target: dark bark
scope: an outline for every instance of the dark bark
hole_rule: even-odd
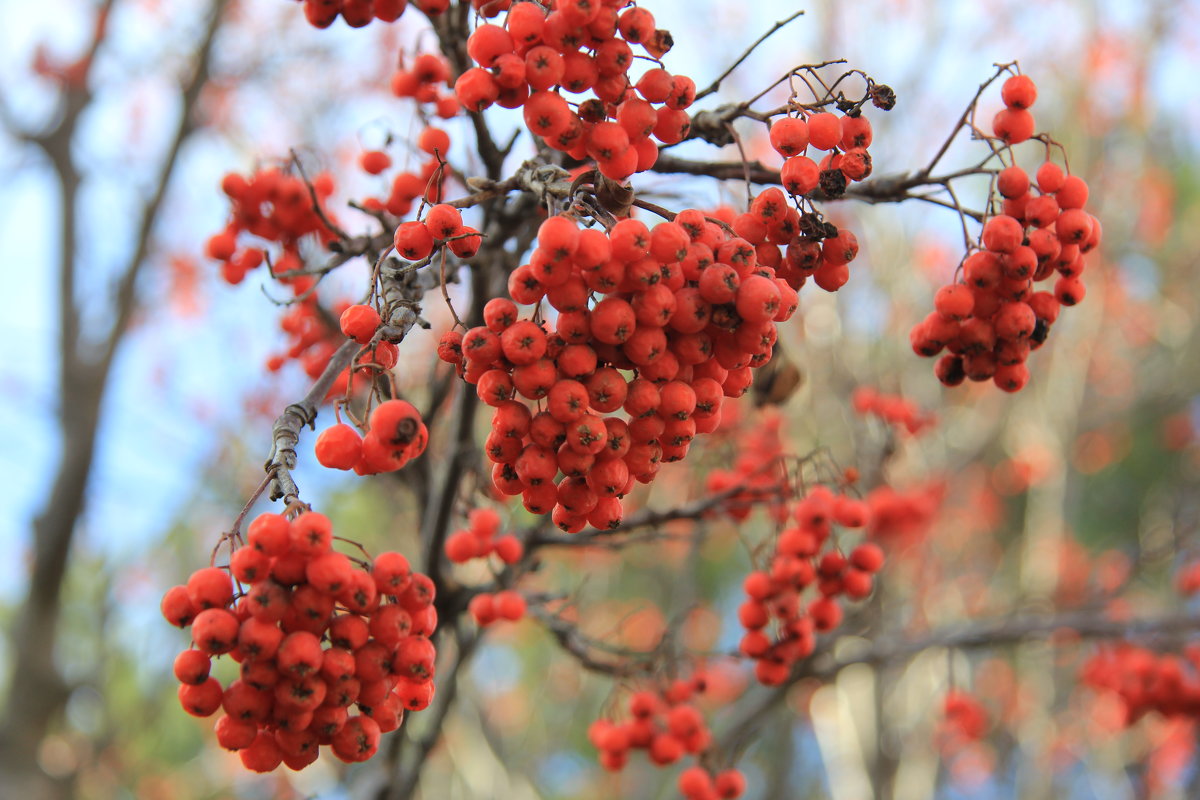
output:
[[[72,778],[55,779],[41,770],[36,759],[42,742],[55,724],[70,693],[54,659],[62,606],[61,595],[77,524],[85,508],[105,390],[117,352],[136,309],[136,283],[148,256],[152,236],[184,142],[195,129],[193,109],[208,75],[209,57],[226,0],[214,0],[209,21],[197,45],[194,72],[182,88],[180,119],[156,177],[156,182],[135,220],[135,247],[117,282],[115,296],[107,316],[114,321],[110,329],[89,337],[80,327],[75,283],[78,246],[80,169],[72,152],[78,120],[93,98],[88,86],[64,87],[61,113],[53,128],[38,134],[18,133],[21,139],[39,146],[49,160],[59,191],[59,324],[58,416],[61,439],[60,461],[46,503],[32,524],[34,560],[30,570],[27,592],[12,628],[13,671],[0,724],[0,795],[31,800],[71,797]],[[103,29],[101,25],[86,57],[91,61],[103,43]],[[98,12],[107,15],[114,3],[110,0]]]

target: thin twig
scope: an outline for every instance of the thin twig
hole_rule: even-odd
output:
[[[348,367],[360,348],[357,342],[350,340],[345,342],[335,351],[324,371],[300,402],[289,405],[274,423],[272,433],[272,451],[264,467],[265,471],[272,476],[272,487],[270,498],[274,500],[283,499],[286,504],[299,499],[299,490],[290,474],[297,461],[296,446],[299,441],[301,428],[314,425],[318,410],[338,376]]]
[[[308,191],[313,210],[324,225],[342,241],[346,241],[351,238],[348,233],[335,224],[326,214],[320,202],[313,184],[307,175],[296,151],[292,148],[289,152],[291,159]]]
[[[697,93],[695,100],[699,100],[719,90],[722,81],[726,78],[752,54],[754,50],[776,32],[805,13],[801,9],[783,20],[775,22],[773,26],[748,47],[738,58],[705,89]]]

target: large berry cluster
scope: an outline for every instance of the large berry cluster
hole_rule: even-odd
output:
[[[712,747],[712,736],[703,714],[693,700],[706,691],[707,683],[703,672],[698,672],[689,679],[678,679],[665,686],[656,686],[631,693],[628,704],[629,719],[618,724],[604,718],[594,721],[588,731],[589,741],[598,749],[601,766],[618,772],[626,766],[631,750],[644,749],[650,761],[657,766],[669,766],[688,755],[699,756]],[[713,775],[702,766],[696,765],[683,770],[678,781],[679,792],[688,800],[711,800],[740,797],[745,788],[745,779],[738,769],[729,769]]]
[[[352,426],[342,423],[329,427],[318,436],[315,447],[316,457],[323,466],[345,470],[353,470],[360,475],[370,475],[399,470],[412,459],[423,453],[428,443],[428,431],[416,408],[405,400],[393,399],[381,403],[370,414],[365,435],[361,437]]]
[[[740,652],[756,661],[755,677],[765,685],[779,685],[789,677],[793,665],[813,652],[816,634],[833,630],[842,622],[843,611],[836,598],[841,594],[852,601],[866,598],[873,589],[873,575],[883,564],[883,551],[875,543],[863,542],[846,557],[831,536],[834,525],[854,529],[864,528],[869,522],[869,509],[865,502],[819,485],[792,506],[795,524],[780,532],[768,567],[750,573],[742,584],[747,597],[739,609],[739,621],[747,631],[740,642]],[[812,586],[818,595],[805,605],[802,594]]]
[[[481,111],[495,103],[506,108],[522,108],[527,127],[552,147],[580,160],[594,159],[603,175],[618,181],[651,167],[659,156],[656,141],[669,145],[683,140],[691,127],[687,109],[696,98],[696,86],[689,77],[671,74],[660,67],[650,68],[633,85],[628,74],[636,59],[631,45],[639,45],[656,60],[670,48],[671,34],[657,28],[652,13],[641,7],[624,8],[629,0],[557,0],[548,14],[540,3],[516,3],[509,9],[504,26],[483,23],[467,39],[468,53],[478,66],[464,71],[454,83],[458,100],[470,111]],[[560,91],[576,95],[591,91],[595,98],[570,103]]]
[[[1003,199],[1002,212],[987,219],[983,226],[978,247],[965,258],[961,268],[961,280],[938,290],[934,300],[935,310],[913,328],[909,336],[914,352],[930,358],[948,349],[935,366],[936,376],[949,387],[966,381],[992,381],[1004,391],[1016,392],[1025,386],[1030,376],[1025,363],[1030,352],[1042,346],[1062,306],[1073,306],[1082,300],[1086,291],[1080,277],[1085,268],[1084,255],[1098,246],[1101,238],[1101,224],[1085,210],[1089,187],[1080,177],[1068,174],[1048,159],[1037,169],[1034,182],[1016,162],[998,172],[996,190]],[[1036,99],[1036,87],[1026,75],[1014,75],[1003,84],[1002,97],[1007,107],[996,115],[992,129],[1009,154],[1013,145],[1031,138],[1035,126],[1029,109]],[[1052,291],[1034,289],[1036,284],[1057,275]]]
[[[306,511],[289,520],[284,515],[262,514],[249,525],[246,545],[233,551],[228,568],[208,567],[193,572],[186,584],[171,588],[162,599],[162,613],[171,624],[191,629],[193,648],[181,652],[174,663],[181,706],[192,715],[207,717],[223,709],[215,730],[221,746],[238,751],[246,768],[263,773],[283,764],[298,771],[316,760],[321,745],[328,745],[342,761],[364,761],[376,752],[381,733],[396,729],[405,711],[423,710],[432,699],[435,649],[429,637],[437,626],[433,583],[426,575],[411,572],[407,558],[396,552],[381,553],[371,564],[359,563],[333,549],[333,528],[327,516]],[[225,654],[240,664],[240,676],[225,686],[210,673],[213,657]]]
[[[755,248],[692,209],[650,230],[639,219],[622,219],[609,231],[584,229],[568,216],[551,217],[540,226],[536,251],[509,278],[509,298],[495,298],[484,308],[485,325],[444,335],[438,353],[456,365],[484,402],[495,407],[492,432],[484,448],[494,464],[493,484],[503,495],[522,495],[527,510],[540,514],[552,511],[555,524],[573,533],[590,524],[604,530],[621,522],[621,499],[637,481],[650,483],[662,462],[684,459],[695,436],[718,427],[723,398],[740,396],[751,383],[751,368],[769,360],[777,334],[774,323],[788,320],[799,305],[796,292],[769,267],[758,263]],[[552,333],[544,323],[519,318],[517,303],[536,304],[544,298],[559,313]],[[518,397],[545,404],[535,415]]]
[[[1148,712],[1154,711],[1166,716],[1200,717],[1200,648],[1188,647],[1184,657],[1169,653],[1163,654],[1127,643],[1103,647],[1084,664],[1080,673],[1083,683],[1096,689],[1115,693],[1121,699],[1125,714],[1124,724],[1131,725]]]
[[[329,219],[334,218],[323,205],[335,188],[332,178],[324,173],[315,177],[310,188],[302,178],[286,174],[277,168],[267,167],[247,177],[234,173],[226,174],[221,187],[232,203],[231,219],[224,230],[212,236],[207,242],[206,251],[208,257],[222,261],[222,276],[233,285],[243,280],[247,272],[262,263],[265,257],[264,251],[250,246],[238,251],[238,236],[243,232],[282,245],[282,252],[271,266],[276,276],[297,270],[302,266],[298,246],[301,238],[312,233],[324,244],[337,238],[321,219],[322,212]],[[285,275],[279,279],[286,283],[292,281]]]

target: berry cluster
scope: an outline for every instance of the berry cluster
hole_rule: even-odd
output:
[[[271,356],[266,365],[271,372],[280,370],[288,360],[298,360],[307,375],[315,379],[323,373],[334,351],[342,342],[336,331],[327,324],[317,304],[317,293],[313,291],[291,305],[281,317],[279,324],[288,341],[287,348],[281,353]],[[345,390],[348,375],[340,376],[336,393]]]
[[[358,28],[363,27],[376,19],[386,22],[393,22],[399,19],[407,8],[408,0],[299,0],[303,3],[306,20],[314,27],[324,29],[332,25],[340,14],[349,27]],[[431,15],[444,12],[449,4],[448,0],[414,0],[414,5]]]
[[[364,761],[376,752],[381,733],[396,729],[405,711],[423,710],[432,698],[435,649],[429,637],[437,626],[433,583],[427,576],[411,572],[407,558],[396,552],[381,553],[371,564],[359,563],[332,549],[333,529],[327,516],[305,511],[289,521],[284,515],[262,514],[249,526],[247,544],[233,552],[228,569],[210,566],[193,572],[186,584],[172,587],[163,598],[161,612],[172,625],[191,628],[194,648],[181,652],[174,664],[182,707],[200,718],[225,710],[215,727],[221,746],[239,751],[244,766],[257,772],[271,771],[282,762],[296,771],[316,761],[320,745],[328,745],[343,762]],[[240,677],[225,687],[210,672],[213,657],[225,654],[241,665]],[[235,595],[234,580],[248,588]]]
[[[739,215],[728,214],[728,220],[736,235],[754,247],[758,263],[773,268],[777,276],[797,291],[811,278],[816,285],[828,292],[838,291],[849,278],[849,264],[858,255],[859,245],[853,233],[823,221],[815,212],[801,213],[789,204],[783,190],[771,186],[754,198],[748,211]]]
[[[869,492],[865,499],[868,509],[869,521],[867,531],[869,537],[887,543],[901,546],[919,541],[925,537],[936,518],[945,494],[945,484],[938,480],[906,489],[899,489],[886,485],[879,486]]]
[[[912,401],[899,396],[882,393],[871,387],[861,386],[855,389],[851,396],[851,406],[856,413],[863,416],[874,415],[895,428],[916,436],[936,424],[936,415],[924,412]]]
[[[960,281],[939,289],[934,300],[935,310],[913,328],[909,336],[914,352],[930,358],[948,349],[935,365],[935,375],[947,386],[957,386],[965,380],[992,381],[1005,392],[1019,391],[1030,378],[1025,359],[1045,342],[1062,306],[1073,306],[1082,300],[1086,290],[1080,278],[1085,266],[1084,255],[1099,246],[1102,226],[1084,209],[1088,196],[1088,186],[1080,177],[1068,174],[1048,159],[1037,170],[1034,182],[1016,162],[1000,171],[995,186],[1003,201],[1002,213],[989,217],[983,226],[979,246],[963,260]],[[1028,109],[1036,99],[1036,87],[1026,75],[1015,75],[1003,84],[1002,95],[1007,107],[996,115],[993,130],[1011,156],[1011,145],[1031,138],[1035,124]],[[1052,291],[1033,289],[1037,283],[1057,275]]]
[[[740,396],[751,383],[751,368],[767,362],[777,337],[775,323],[789,319],[798,306],[797,293],[768,266],[758,264],[754,247],[742,238],[727,238],[724,230],[694,209],[650,230],[639,219],[622,219],[610,231],[580,230],[573,218],[554,216],[542,223],[530,261],[510,274],[508,298],[493,298],[484,309],[485,325],[443,335],[438,355],[456,365],[484,402],[495,407],[492,432],[485,445],[496,489],[504,495],[521,495],[529,512],[550,513],[560,529],[576,533],[588,524],[605,530],[620,523],[621,499],[637,481],[650,483],[663,462],[684,459],[695,436],[718,428],[723,398]],[[553,334],[544,324],[520,318],[516,303],[535,304],[545,298],[558,313]],[[518,397],[546,403],[535,415]],[[621,370],[637,372],[628,379]]]
[[[1081,667],[1081,679],[1084,684],[1098,690],[1116,693],[1125,708],[1125,725],[1132,725],[1148,712],[1154,711],[1166,716],[1200,717],[1200,648],[1188,647],[1183,658],[1174,654],[1162,654],[1126,643],[1103,647]]]
[[[768,568],[749,573],[742,585],[747,597],[737,612],[741,624],[747,631],[740,642],[740,653],[756,661],[755,677],[764,685],[779,685],[787,679],[795,663],[813,653],[816,633],[831,631],[842,622],[842,610],[836,598],[841,594],[851,601],[866,598],[873,589],[873,575],[883,565],[883,551],[875,543],[865,542],[857,546],[847,558],[831,539],[834,524],[847,528],[864,528],[870,519],[867,503],[819,485],[792,506],[796,524],[780,532]],[[809,587],[815,587],[818,596],[805,605],[801,597]],[[769,632],[773,620],[775,633]]]
[[[479,626],[484,627],[498,621],[519,621],[524,617],[527,610],[527,602],[521,594],[513,590],[505,590],[495,593],[482,592],[473,596],[468,605],[468,610]]]
[[[466,42],[469,54],[477,66],[467,70],[455,80],[455,95],[465,108],[478,112],[496,103],[505,108],[522,108],[527,127],[552,147],[580,161],[594,160],[603,175],[618,181],[650,168],[659,156],[656,141],[671,145],[686,138],[691,125],[687,109],[696,98],[696,86],[689,77],[671,74],[660,67],[649,69],[633,84],[628,74],[636,59],[631,45],[639,45],[656,60],[670,48],[671,34],[657,28],[652,13],[641,7],[624,8],[628,0],[558,0],[549,13],[538,3],[517,3],[510,8],[503,25],[480,24]],[[577,95],[590,91],[595,95],[576,104],[568,101],[559,91]]]
[[[643,749],[652,763],[663,767],[676,763],[687,755],[700,756],[712,746],[712,736],[702,712],[692,701],[705,692],[707,683],[703,673],[698,672],[689,679],[676,680],[667,685],[636,691],[630,695],[628,705],[629,719],[618,724],[603,718],[592,723],[588,731],[589,741],[598,749],[601,766],[612,771],[622,770],[627,764],[630,750]],[[714,776],[701,766],[695,765],[684,770],[679,777],[678,788],[687,800],[702,800],[739,797],[744,792],[745,782],[742,773],[735,769],[726,770]]]
[[[276,276],[299,269],[302,264],[298,249],[299,239],[312,233],[324,244],[337,237],[322,221],[314,202],[314,197],[327,218],[334,219],[324,204],[335,188],[332,178],[323,172],[312,181],[312,194],[302,178],[287,175],[277,168],[270,167],[259,170],[248,178],[234,173],[227,174],[222,181],[222,189],[232,202],[232,216],[225,229],[209,238],[205,247],[208,257],[222,261],[222,277],[231,284],[241,283],[248,271],[263,263],[265,255],[260,248],[249,247],[238,251],[238,236],[243,232],[282,245],[282,253],[272,266]],[[294,282],[283,276],[281,282]],[[305,289],[311,283],[304,281]]]
[[[706,489],[711,495],[731,494],[718,510],[736,522],[744,522],[756,508],[766,508],[772,519],[781,524],[786,521],[789,513],[789,491],[786,487],[786,478],[778,467],[785,450],[781,432],[783,417],[777,413],[764,412],[757,414],[753,425],[738,431],[736,453],[731,470],[716,468],[710,470],[706,479]]]
[[[427,203],[437,202],[441,197],[445,176],[441,166],[450,148],[450,136],[439,128],[428,126],[417,136],[416,147],[429,156],[416,171],[401,171],[392,178],[387,198],[369,197],[363,201],[363,208],[369,211],[388,213],[396,217],[403,217],[412,211],[414,203],[420,199]],[[382,174],[392,167],[391,157],[384,151],[367,151],[360,157],[360,164],[364,170],[372,174]]]
[[[525,552],[522,543],[516,536],[509,534],[497,537],[501,524],[499,514],[491,508],[480,508],[471,510],[468,516],[468,527],[454,532],[446,538],[444,549],[447,558],[454,563],[464,563],[475,558],[486,558],[493,553],[505,564],[516,564]]]
[[[443,91],[451,86],[451,71],[450,64],[444,56],[432,53],[418,53],[413,59],[409,68],[405,68],[402,61],[391,77],[391,90],[396,97],[414,99],[420,104],[428,106],[440,119],[449,119],[454,117],[461,111],[462,107],[453,93]]]
[[[430,257],[435,249],[446,246],[459,258],[469,258],[477,253],[482,241],[482,235],[474,228],[463,224],[459,210],[450,204],[437,204],[429,208],[423,221],[417,220],[400,223],[394,234],[394,246],[398,255],[409,261],[420,261]]]
[[[714,775],[702,766],[695,765],[682,770],[677,782],[677,788],[685,800],[718,800],[724,798],[738,798],[744,793],[746,785],[745,778],[742,772],[736,769],[727,769]]]
[[[318,436],[315,447],[316,458],[323,466],[344,470],[353,470],[360,475],[370,475],[399,470],[412,459],[422,454],[428,443],[428,431],[416,408],[405,400],[393,399],[381,403],[370,413],[366,434],[362,436],[350,425],[342,423],[327,428]]]
[[[822,194],[831,198],[842,197],[849,183],[863,180],[871,174],[873,163],[868,149],[873,139],[872,127],[859,108],[843,116],[825,111],[799,117],[785,117],[772,123],[769,134],[771,146],[785,159],[781,168],[781,183],[788,193],[798,198],[820,189]],[[809,147],[828,152],[818,163],[805,154]]]

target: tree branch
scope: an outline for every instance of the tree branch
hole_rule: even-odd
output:
[[[59,182],[61,214],[58,301],[60,319],[58,411],[64,451],[46,504],[33,523],[34,555],[26,598],[14,622],[12,637],[15,664],[0,726],[0,785],[22,797],[65,797],[71,794],[69,783],[52,779],[38,767],[37,750],[68,695],[54,658],[63,583],[76,525],[81,516],[94,457],[101,405],[116,350],[127,331],[134,308],[134,284],[147,256],[149,242],[183,142],[193,129],[191,115],[200,87],[207,78],[212,46],[226,0],[214,0],[203,36],[196,47],[193,80],[182,92],[181,119],[158,176],[152,196],[145,205],[134,233],[136,245],[118,285],[112,327],[100,344],[99,359],[89,360],[81,352],[79,317],[75,296],[79,212],[76,207],[80,178],[73,151],[77,122],[93,98],[86,82],[63,86],[61,117],[52,130],[23,138],[33,141],[48,155]],[[100,7],[95,36],[85,57],[90,65],[104,41],[105,20],[114,4],[109,0]]]
[[[964,649],[985,649],[1017,644],[1033,639],[1052,638],[1061,634],[1084,639],[1119,639],[1176,635],[1200,631],[1200,614],[1178,614],[1127,621],[1107,619],[1094,612],[1069,612],[1061,614],[1033,616],[970,622],[949,626],[921,637],[911,638],[903,635],[878,637],[863,649],[841,655],[833,655],[833,644],[838,637],[828,638],[819,652],[798,666],[785,683],[772,689],[739,715],[738,719],[719,738],[722,749],[736,749],[762,724],[762,717],[777,708],[787,707],[783,700],[792,685],[805,678],[831,679],[848,666],[862,664],[878,667],[909,660],[920,653],[933,648]]]

